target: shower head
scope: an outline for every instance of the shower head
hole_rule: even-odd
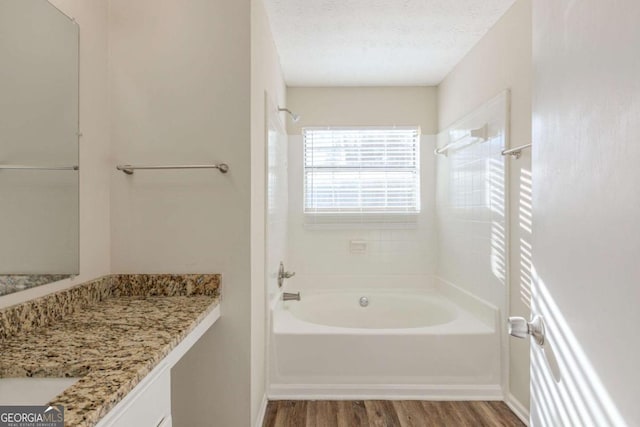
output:
[[[286,112],[290,115],[293,122],[297,122],[300,120],[300,116],[299,115],[294,113],[288,109],[286,108],[278,107],[278,111],[281,112]]]

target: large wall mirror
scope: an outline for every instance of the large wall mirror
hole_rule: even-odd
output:
[[[79,120],[79,29],[76,23],[46,0],[0,0],[0,296],[65,278],[79,273],[79,158],[78,154]]]

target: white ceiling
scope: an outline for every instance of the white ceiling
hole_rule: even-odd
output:
[[[516,0],[265,0],[273,33],[287,84],[291,86],[368,86],[437,85],[507,10]]]

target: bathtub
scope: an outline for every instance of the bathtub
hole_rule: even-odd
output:
[[[407,399],[498,399],[502,397],[500,382],[500,342],[497,311],[480,306],[477,311],[469,301],[461,303],[435,290],[360,290],[355,289],[340,291],[303,291],[301,301],[279,302],[273,307],[269,355],[269,397],[273,399],[368,399],[372,398]],[[359,301],[365,296],[369,304],[363,307]]]

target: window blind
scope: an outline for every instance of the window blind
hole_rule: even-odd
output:
[[[420,179],[419,148],[419,129],[415,127],[395,128],[307,128],[303,130],[304,144],[304,214],[316,216],[334,216],[339,222],[357,217],[357,221],[393,222],[392,219],[419,213],[420,209],[419,185]]]

